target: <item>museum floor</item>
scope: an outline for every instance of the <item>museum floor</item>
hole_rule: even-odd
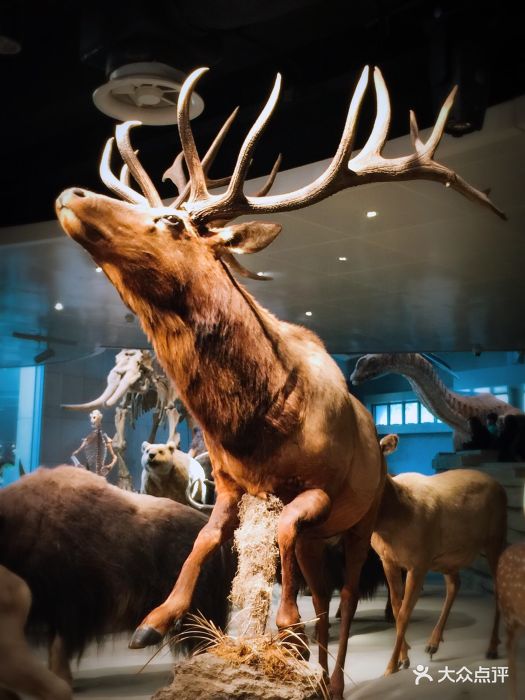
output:
[[[376,699],[386,700],[420,698],[492,700],[505,699],[507,695],[501,681],[486,683],[474,682],[475,674],[479,667],[501,667],[507,664],[504,644],[500,647],[501,659],[489,662],[484,658],[492,621],[492,602],[491,597],[462,593],[452,609],[445,635],[446,640],[431,663],[424,651],[425,643],[438,616],[442,601],[442,590],[427,587],[416,609],[409,631],[408,640],[411,645],[411,669],[386,678],[382,675],[392,648],[394,637],[393,627],[384,622],[385,595],[359,605],[349,646],[345,697],[353,700]],[[127,637],[107,645],[100,652],[95,648],[89,649],[75,673],[75,700],[149,700],[154,691],[168,683],[172,664],[169,653],[161,651],[142,672],[138,672],[151,656],[150,652],[131,651],[127,649]],[[447,666],[454,678],[463,666],[472,672],[473,679],[460,682],[440,681],[444,674],[439,671]],[[519,648],[519,689],[523,698],[525,691],[525,638]],[[333,617],[339,603],[335,597],[331,606],[332,619],[330,653],[335,654],[337,645],[336,636],[338,626]],[[419,663],[428,666],[428,674],[434,678],[432,682],[423,678],[418,686],[414,685],[416,677],[412,671]],[[300,602],[302,619],[312,619],[313,613],[310,597],[303,597]]]

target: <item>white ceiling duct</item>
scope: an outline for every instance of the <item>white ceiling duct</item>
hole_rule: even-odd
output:
[[[97,108],[105,114],[122,121],[131,120],[138,120],[147,125],[169,125],[177,122],[177,101],[180,90],[186,76],[180,71],[162,63],[154,62],[138,62],[122,66],[111,73],[108,82],[97,88],[93,94],[93,100]],[[204,103],[199,94],[193,93],[190,106],[190,118],[193,119],[203,111]]]

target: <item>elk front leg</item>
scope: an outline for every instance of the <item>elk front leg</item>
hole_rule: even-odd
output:
[[[296,600],[297,590],[294,581],[295,549],[300,527],[321,522],[326,518],[330,510],[331,502],[327,494],[320,489],[311,489],[300,494],[290,503],[284,507],[279,519],[278,528],[278,541],[281,561],[282,579],[282,589],[281,600],[277,614],[276,623],[279,629],[293,628],[294,634],[302,631],[297,628],[300,618]]]
[[[196,539],[192,551],[186,560],[174,587],[172,591],[164,602],[147,615],[133,635],[129,645],[131,649],[142,648],[159,643],[175,621],[183,617],[190,607],[196,583],[202,567],[207,558],[223,543],[232,537],[234,532],[238,525],[238,504],[241,494],[238,490],[227,489],[221,484],[216,501],[208,523],[203,527]]]
[[[460,578],[457,572],[453,574],[445,574],[446,588],[446,597],[442,611],[438,621],[432,633],[425,650],[430,655],[430,659],[437,652],[441,641],[443,641],[443,632],[453,603],[460,587]]]
[[[394,608],[394,613],[396,617],[396,639],[393,652],[384,675],[389,675],[398,671],[400,654],[404,644],[406,631],[411,615],[420,593],[426,571],[426,569],[415,570],[413,569],[408,571],[403,600],[397,615]]]

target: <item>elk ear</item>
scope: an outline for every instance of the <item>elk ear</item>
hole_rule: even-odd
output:
[[[216,234],[206,240],[211,246],[227,248],[230,253],[247,254],[255,253],[265,248],[275,239],[282,229],[282,225],[274,223],[261,221],[250,221],[218,228],[211,228],[210,231]]]
[[[144,452],[150,447],[150,443],[146,441],[144,441],[141,446],[142,452]]]

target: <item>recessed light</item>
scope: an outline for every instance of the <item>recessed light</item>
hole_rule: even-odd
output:
[[[339,256],[338,259],[340,261],[347,261],[347,257],[345,256]]]
[[[311,315],[312,317],[312,313],[311,311],[307,311],[306,310],[305,315],[310,317]]]
[[[95,268],[95,270],[97,273],[101,273],[102,272],[102,268],[99,266]]]
[[[258,276],[262,277],[266,275],[266,273],[262,271],[258,271],[257,273],[257,277]]]
[[[366,214],[367,218],[373,218],[377,216],[377,211],[376,211],[370,210],[372,211],[367,211]]]
[[[64,307],[62,303],[61,302],[58,302],[54,305],[54,309],[58,311],[60,311],[64,309]]]

